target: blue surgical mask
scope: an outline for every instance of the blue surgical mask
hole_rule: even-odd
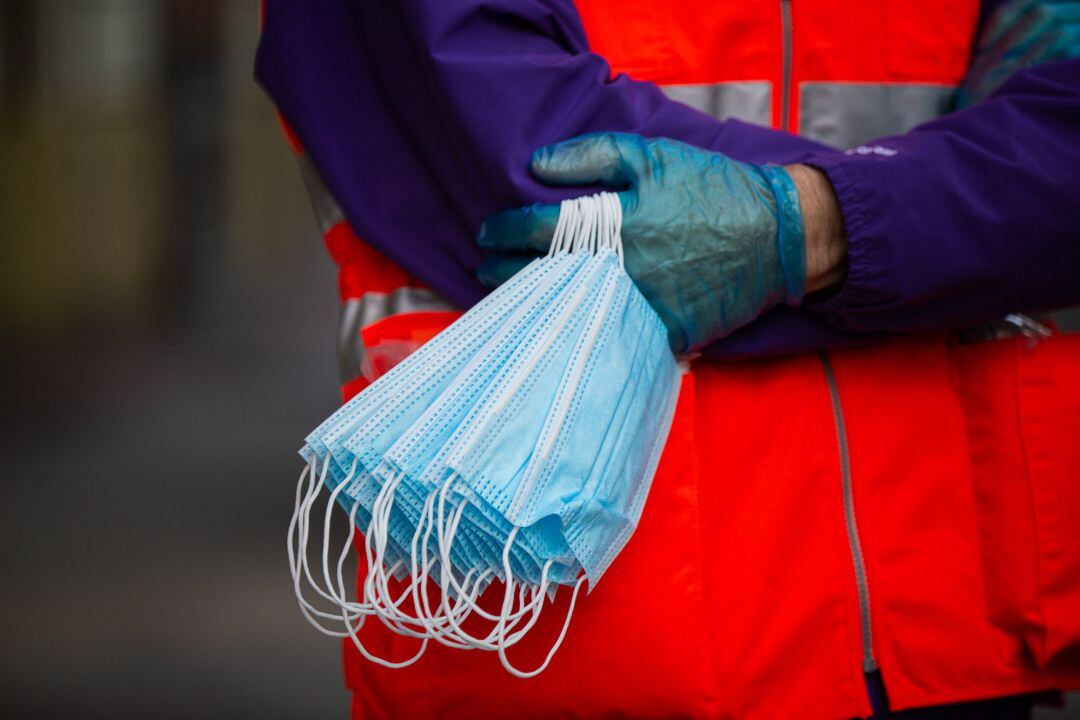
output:
[[[421,478],[433,476],[428,469],[439,454],[459,433],[459,428],[468,427],[467,416],[477,402],[476,398],[506,373],[502,359],[510,356],[513,349],[534,341],[525,329],[544,326],[549,309],[563,303],[568,289],[581,282],[580,268],[582,263],[580,258],[573,258],[561,263],[563,270],[537,289],[540,294],[537,302],[520,305],[516,312],[487,342],[441,391],[427,402],[425,410],[402,432],[372,423],[370,432],[362,428],[353,436],[358,440],[346,446],[355,450],[363,462],[372,462],[383,438],[398,438],[382,452],[381,460],[374,473],[376,477],[402,473],[406,477],[402,484],[415,490],[417,498],[425,497],[442,486],[420,486]],[[528,559],[515,555],[521,570],[528,565]],[[465,550],[475,545],[467,535],[462,541]],[[422,502],[415,510],[418,515],[422,507]]]
[[[573,586],[571,610],[586,577],[594,587],[635,529],[670,425],[679,386],[679,373],[667,345],[665,328],[623,270],[618,230],[622,210],[616,195],[606,194],[564,202],[549,257],[535,262],[322,423],[308,438],[301,455],[326,468],[325,481],[366,534],[365,557],[377,567],[370,567],[361,602],[346,602],[341,578],[321,596],[341,605],[342,619],[376,615],[393,631],[423,640],[417,658],[429,639],[456,647],[498,650],[504,666],[521,677],[537,672],[514,671],[503,652],[526,635],[559,586]],[[502,610],[494,614],[479,607],[472,598],[497,578],[504,584]],[[485,632],[466,631],[461,623],[473,616],[492,623]],[[345,629],[365,656],[382,663],[363,647],[351,624]],[[386,583],[390,571],[405,582],[402,594]],[[441,586],[441,598],[431,604],[431,583]]]

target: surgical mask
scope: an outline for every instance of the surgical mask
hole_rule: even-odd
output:
[[[540,294],[533,302],[521,305],[516,314],[482,346],[449,384],[433,400],[419,394],[426,407],[403,432],[372,426],[368,431],[362,427],[348,447],[356,451],[362,462],[373,462],[385,441],[380,439],[398,437],[381,455],[381,461],[374,471],[375,476],[388,478],[401,473],[408,479],[400,487],[411,487],[417,498],[424,498],[439,488],[433,485],[422,486],[423,478],[441,475],[436,468],[433,472],[429,467],[443,449],[460,435],[459,428],[468,428],[478,398],[493,384],[498,384],[506,374],[506,358],[512,357],[511,350],[532,345],[537,336],[551,335],[540,330],[550,322],[551,310],[564,304],[568,293],[582,282],[581,258],[573,258],[548,284],[537,289]],[[528,559],[515,552],[515,570],[522,574],[530,564]],[[459,545],[469,549],[478,544],[467,536]],[[397,492],[398,485],[383,484],[385,494]],[[414,508],[417,514],[425,503],[421,500]],[[496,564],[496,575],[501,574],[501,564]],[[390,497],[384,497],[384,502],[395,502]]]
[[[334,482],[341,482],[353,459],[360,458],[358,469],[341,500],[359,499],[364,507],[370,507],[380,488],[375,470],[383,453],[417,418],[455,376],[455,372],[475,356],[469,352],[478,343],[490,342],[500,328],[526,326],[529,316],[506,319],[516,308],[535,314],[543,311],[545,301],[555,294],[575,267],[574,261],[550,264],[535,263],[525,270],[519,287],[494,294],[452,327],[453,332],[442,333],[402,363],[400,371],[386,375],[365,391],[369,396],[369,402],[345,412],[340,411],[308,438],[308,446],[324,446],[334,459],[331,469]],[[390,535],[397,545],[408,546],[412,532],[402,513],[415,517],[420,511],[423,503],[391,509]],[[437,372],[426,371],[433,358],[438,360]],[[358,514],[366,524],[371,521],[368,513],[362,509]],[[525,305],[523,299],[530,296],[534,302]],[[502,357],[499,353],[487,353],[492,358]]]
[[[321,424],[309,437],[301,454],[307,462],[290,531],[290,565],[301,607],[308,619],[331,634],[350,636],[365,657],[395,668],[419,658],[429,642],[497,652],[506,670],[524,678],[544,670],[564,636],[579,592],[587,579],[593,588],[635,529],[667,434],[678,393],[679,371],[667,346],[665,328],[623,270],[619,232],[622,210],[617,196],[607,193],[564,202],[549,257],[537,260]],[[349,546],[342,547],[333,573],[326,546],[331,506],[324,513],[322,583],[313,581],[305,547],[311,532],[309,514],[322,483],[365,532],[364,560],[369,567],[360,602],[347,600],[342,568]],[[546,604],[563,585],[573,587],[570,608],[559,637],[538,669],[525,673],[511,666],[505,652],[529,633]],[[421,641],[415,658],[395,664],[372,656],[358,639],[355,631],[373,615],[395,632]],[[319,611],[300,594],[301,581],[308,582],[336,611]],[[502,604],[497,614],[480,608],[475,599],[481,591],[498,592],[501,584]],[[345,632],[324,629],[319,621],[340,616]],[[471,617],[470,628],[487,623],[487,632],[466,631],[462,625]]]

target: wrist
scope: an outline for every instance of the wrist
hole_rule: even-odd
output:
[[[776,231],[775,236],[778,266],[776,278],[778,295],[773,296],[770,305],[779,302],[790,305],[799,305],[805,293],[806,279],[806,265],[805,236],[803,217],[800,207],[798,190],[786,169],[775,165],[766,165],[760,169],[776,201]]]
[[[847,247],[840,207],[832,187],[824,173],[805,165],[797,164],[783,167],[790,175],[797,190],[804,228],[806,261],[805,293],[811,293],[829,289],[839,284],[846,274],[847,256]]]

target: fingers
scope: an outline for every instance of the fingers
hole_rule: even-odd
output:
[[[547,252],[557,223],[560,210],[559,205],[534,204],[530,206],[502,211],[489,216],[482,225],[478,234],[477,242],[481,248],[512,253],[535,252]]]
[[[632,185],[648,162],[648,141],[640,136],[621,133],[592,133],[538,149],[533,155],[531,166],[533,175],[544,183],[555,185],[577,185],[599,183],[616,186]]]
[[[494,288],[505,282],[531,262],[536,259],[536,256],[522,255],[491,254],[484,258],[477,271],[477,277],[484,286]]]

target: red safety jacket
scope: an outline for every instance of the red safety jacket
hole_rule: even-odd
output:
[[[1046,340],[1011,337],[966,342],[944,335],[886,342],[869,347],[738,364],[694,363],[685,378],[672,431],[638,530],[598,587],[580,602],[565,642],[548,671],[529,681],[511,678],[492,655],[433,646],[416,666],[390,671],[364,661],[346,640],[345,666],[356,717],[681,717],[841,719],[870,714],[863,673],[880,669],[894,710],[1080,685],[1080,337],[1058,335]],[[944,112],[966,68],[978,9],[976,0],[853,3],[817,0],[736,3],[578,0],[591,46],[618,71],[662,85],[671,96],[715,115],[774,125],[843,147],[907,129]],[[346,398],[458,316],[430,291],[357,239],[309,165],[305,168],[328,248],[341,269],[343,312],[339,349]],[[561,622],[565,596],[511,656],[521,668],[540,660]],[[394,659],[412,656],[416,643],[369,622],[362,634],[373,649]]]

